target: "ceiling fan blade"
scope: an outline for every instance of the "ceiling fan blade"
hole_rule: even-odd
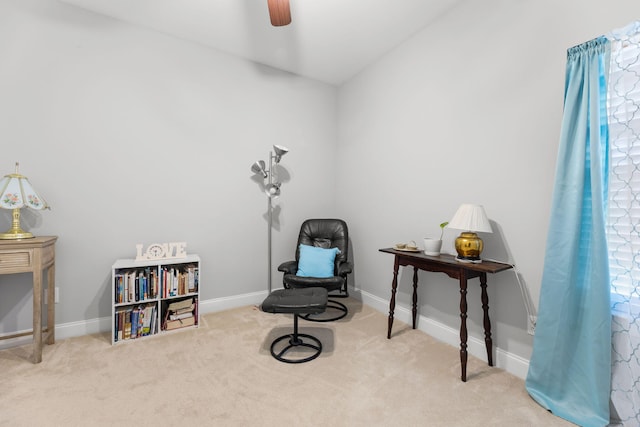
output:
[[[291,16],[290,9],[289,0],[268,0],[268,6],[271,23],[274,26],[283,26],[288,25],[291,21]]]

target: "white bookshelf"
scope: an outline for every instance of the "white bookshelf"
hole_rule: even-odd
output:
[[[123,259],[117,260],[112,266],[112,330],[111,337],[112,345],[181,330],[198,327],[199,323],[200,259],[198,255],[191,254],[181,258],[145,260]]]

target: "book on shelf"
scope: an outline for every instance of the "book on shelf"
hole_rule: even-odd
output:
[[[195,308],[195,303],[191,303],[190,305],[183,308],[180,308],[172,311],[173,314],[181,314],[189,312],[193,312],[193,311]]]
[[[191,309],[192,311],[194,302],[192,298],[188,298],[186,299],[169,303],[167,310],[167,311],[171,313],[180,311],[184,311],[190,309]]]
[[[197,289],[197,281],[198,283],[197,276],[198,271],[197,267],[193,266],[189,266],[187,269],[187,273],[188,281],[187,279],[188,287],[188,292],[195,292]]]
[[[190,316],[185,318],[173,320],[167,320],[165,324],[165,330],[171,330],[178,329],[184,327],[191,326],[195,325],[195,318],[192,313]]]
[[[173,320],[184,319],[188,317],[192,317],[193,315],[193,311],[191,310],[192,311],[181,312],[183,313],[170,314],[169,316],[169,320]]]
[[[131,315],[131,329],[130,338],[134,339],[138,337],[139,315],[139,311],[137,310],[132,310]]]
[[[149,305],[144,307],[143,311],[142,328],[142,336],[150,335],[152,333],[152,321],[154,316],[155,310],[155,305]]]
[[[114,300],[115,303],[122,303],[124,299],[124,285],[123,276],[120,274],[116,274],[114,277],[114,287],[115,291]]]
[[[132,328],[131,320],[131,316],[132,310],[128,310],[123,313],[123,339],[126,340],[131,338],[131,326]]]

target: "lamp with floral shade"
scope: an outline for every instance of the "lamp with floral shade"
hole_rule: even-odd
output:
[[[37,210],[51,209],[46,202],[34,189],[26,177],[19,173],[19,163],[16,162],[15,173],[6,175],[0,180],[0,208],[12,210],[12,225],[10,229],[4,233],[0,233],[0,239],[19,239],[34,238],[33,233],[25,232],[20,226],[20,208],[27,207]]]

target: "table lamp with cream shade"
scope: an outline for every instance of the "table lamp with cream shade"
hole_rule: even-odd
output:
[[[478,263],[482,262],[480,255],[483,249],[483,244],[482,239],[475,233],[480,232],[492,233],[492,228],[482,205],[466,204],[462,204],[448,224],[448,228],[464,230],[455,240],[455,248],[458,254],[457,261]]]
[[[19,173],[19,165],[17,162],[15,168],[15,173],[6,175],[0,180],[0,208],[12,210],[12,226],[6,233],[0,233],[0,239],[24,239],[34,237],[32,233],[26,232],[20,228],[20,208],[27,207],[37,210],[42,210],[50,208],[46,202],[34,189],[26,177]]]

